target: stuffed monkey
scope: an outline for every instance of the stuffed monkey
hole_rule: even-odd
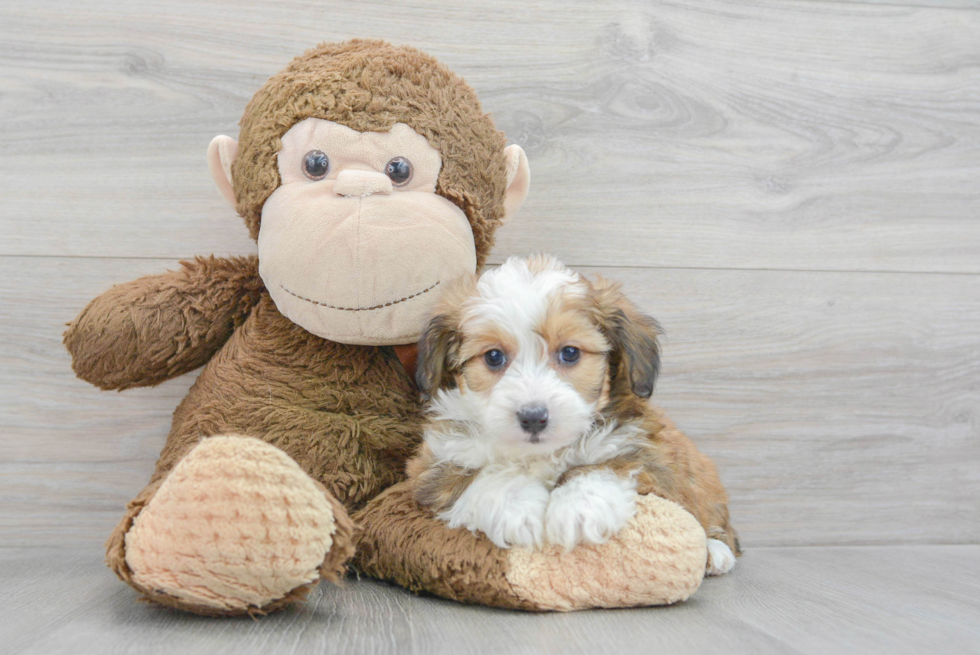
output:
[[[664,603],[686,598],[698,586],[704,569],[704,536],[696,521],[679,507],[652,497],[631,526],[609,544],[568,554],[500,552],[481,536],[449,529],[414,504],[402,485],[405,463],[421,440],[422,401],[412,379],[414,345],[441,284],[481,268],[492,246],[494,231],[516,213],[528,192],[529,172],[525,154],[497,131],[469,86],[436,60],[416,50],[373,40],[316,46],[269,80],[246,106],[238,141],[217,136],[207,155],[219,191],[235,206],[258,245],[258,257],[198,258],[173,271],[116,286],[91,302],[68,327],[65,338],[77,376],[106,390],[153,385],[203,366],[200,376],[174,414],[171,430],[148,486],[137,495],[107,542],[107,563],[119,577],[152,601],[197,613],[219,615],[268,612],[303,599],[319,579],[338,580],[357,551],[355,565],[367,573],[468,602],[536,609]],[[620,576],[596,586],[604,562],[602,547],[629,561],[643,583]]]

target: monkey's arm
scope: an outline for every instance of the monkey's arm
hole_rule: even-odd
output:
[[[115,286],[92,301],[69,326],[64,336],[64,342],[72,357],[72,366],[77,376],[105,390],[155,385],[205,364],[246,318],[263,293],[256,256],[224,258],[210,256],[182,262],[179,270],[146,277]]]

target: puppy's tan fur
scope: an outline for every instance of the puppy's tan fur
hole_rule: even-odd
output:
[[[659,368],[659,325],[625,297],[618,284],[601,278],[591,281],[579,276],[575,289],[563,289],[551,296],[545,318],[535,329],[553,355],[569,344],[580,348],[582,358],[575,366],[563,367],[555,360],[552,365],[583,399],[596,405],[596,422],[640,427],[640,436],[625,453],[603,461],[554,471],[551,488],[559,487],[575,477],[599,469],[610,470],[623,477],[634,476],[638,494],[653,494],[677,502],[697,518],[708,536],[726,543],[736,555],[742,554],[736,532],[730,524],[727,495],[714,465],[661,411],[648,402]],[[418,380],[423,391],[430,394],[440,388],[458,388],[463,393],[488,393],[503,373],[489,370],[482,357],[490,349],[512,350],[514,338],[494,323],[466,321],[467,310],[476,295],[476,276],[458,281],[444,292],[420,345]],[[437,459],[426,443],[407,468],[417,500],[437,513],[453,506],[480,471]],[[534,272],[554,264],[550,257],[531,257],[527,267]],[[430,429],[439,430],[440,425],[430,424]]]

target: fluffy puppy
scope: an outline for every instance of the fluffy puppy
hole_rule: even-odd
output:
[[[511,258],[497,269],[456,281],[445,290],[419,345],[417,384],[432,399],[421,453],[407,465],[417,500],[451,525],[485,533],[498,547],[560,545],[567,550],[582,542],[600,544],[621,530],[635,513],[638,494],[652,493],[681,504],[697,518],[708,534],[708,575],[729,572],[740,549],[729,520],[727,496],[712,462],[649,402],[659,369],[658,323],[641,313],[621,292],[618,285],[602,279],[591,282],[547,255],[526,259]]]

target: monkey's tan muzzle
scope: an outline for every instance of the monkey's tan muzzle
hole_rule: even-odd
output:
[[[378,194],[385,195],[392,193],[393,188],[390,178],[385,174],[373,171],[347,169],[340,172],[334,185],[334,192],[338,195],[348,197],[360,197]]]

